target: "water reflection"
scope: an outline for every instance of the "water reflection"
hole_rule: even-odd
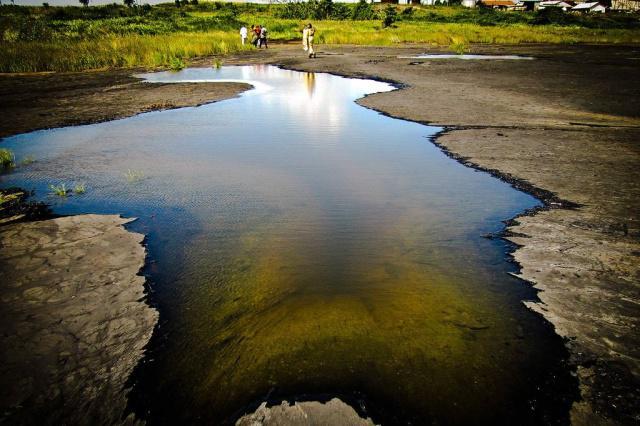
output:
[[[499,181],[450,160],[425,139],[439,129],[385,117],[352,102],[367,93],[392,90],[386,83],[288,71],[269,66],[190,70],[145,75],[151,81],[249,81],[256,87],[239,98],[200,107],[152,113],[102,124],[37,132],[8,139],[4,144],[20,155],[34,155],[39,161],[5,177],[3,184],[34,188],[40,197],[46,197],[48,184],[63,181],[86,181],[89,192],[56,206],[58,213],[119,212],[140,218],[135,228],[148,235],[149,250],[155,262],[151,271],[152,300],[161,308],[162,327],[154,335],[147,361],[138,371],[132,398],[134,408],[152,423],[217,423],[233,420],[244,407],[263,399],[316,394],[335,395],[358,400],[384,423],[504,423],[517,415],[521,423],[566,420],[570,380],[562,367],[563,344],[539,318],[524,308],[519,300],[534,296],[528,287],[508,277],[502,244],[478,237],[500,229],[502,220],[537,202]],[[144,171],[145,180],[128,183],[122,174],[128,169]]]
[[[305,74],[305,79],[309,96],[309,98],[312,98],[315,90],[315,73],[309,73],[309,72]]]

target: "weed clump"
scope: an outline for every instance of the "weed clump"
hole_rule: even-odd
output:
[[[139,181],[143,179],[144,175],[142,171],[139,171],[128,169],[126,173],[125,172],[125,176],[128,182],[131,183]]]
[[[76,184],[74,188],[74,193],[77,194],[84,194],[86,191],[86,187],[84,183],[80,183],[82,184]]]
[[[175,71],[179,71],[185,68],[186,65],[182,59],[177,57],[175,57],[170,59],[169,66],[170,70]]]
[[[15,157],[12,151],[4,148],[0,149],[0,170],[7,169],[11,168],[15,166]]]
[[[66,183],[62,183],[58,185],[53,185],[52,183],[49,187],[51,191],[54,195],[62,197],[66,197],[68,195],[69,191],[66,187]]]

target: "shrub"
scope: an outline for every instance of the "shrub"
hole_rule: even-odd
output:
[[[373,20],[377,18],[376,14],[371,4],[368,3],[364,0],[360,0],[358,4],[355,7],[352,14],[352,20]]]
[[[384,14],[383,23],[382,21],[383,28],[390,27],[397,19],[397,12],[396,8],[388,4],[384,10]]]

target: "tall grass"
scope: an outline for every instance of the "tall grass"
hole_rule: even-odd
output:
[[[115,67],[170,67],[177,59],[183,61],[200,56],[215,55],[223,55],[251,48],[243,45],[233,32],[215,31],[204,33],[177,33],[162,35],[141,35],[109,36],[98,39],[71,41],[40,41],[5,43],[0,44],[0,72],[70,71]]]
[[[188,64],[189,59],[202,56],[220,56],[253,48],[249,45],[241,46],[238,30],[240,25],[262,24],[268,28],[270,39],[277,41],[299,40],[302,26],[308,19],[285,19],[287,8],[283,5],[204,3],[176,8],[170,4],[132,8],[115,5],[86,8],[69,7],[29,8],[14,6],[0,6],[0,72],[75,71],[106,68],[135,67],[179,69]],[[578,17],[555,13],[498,12],[457,7],[398,7],[397,22],[383,29],[383,9],[364,4],[331,6],[333,13],[326,16],[346,14],[349,18],[312,20],[317,30],[316,43],[388,46],[407,43],[431,44],[451,47],[456,51],[464,51],[470,43],[503,44],[534,43],[615,43],[640,44],[640,20],[636,14]],[[315,5],[326,9],[331,2],[324,0]],[[361,7],[366,13],[355,13]]]
[[[523,43],[562,43],[566,44],[583,43],[640,43],[640,31],[611,29],[607,30],[553,26],[532,26],[521,24],[487,27],[474,24],[422,23],[406,22],[398,23],[397,27],[383,29],[368,22],[357,22],[345,23],[333,21],[326,21],[317,24],[318,43],[369,45],[390,45],[404,43],[424,43],[448,46],[454,43],[518,44]]]

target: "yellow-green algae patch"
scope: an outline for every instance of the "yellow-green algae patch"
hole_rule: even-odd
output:
[[[441,266],[453,264],[436,250],[429,254],[430,262],[421,262],[419,220],[425,211],[410,210],[405,216],[386,221],[389,227],[379,229],[369,256],[355,256],[343,247],[328,247],[321,242],[328,229],[320,227],[308,231],[303,238],[280,225],[309,220],[314,211],[302,208],[297,215],[252,225],[236,239],[237,244],[227,252],[222,275],[207,271],[207,262],[199,263],[197,275],[218,278],[189,288],[184,297],[189,301],[181,329],[188,333],[188,345],[203,357],[174,356],[182,362],[172,366],[184,376],[179,379],[183,386],[192,386],[195,406],[209,406],[226,413],[270,393],[272,389],[309,389],[322,392],[351,387],[359,389],[375,400],[407,408],[413,412],[462,420],[486,410],[498,409],[517,387],[519,380],[513,375],[524,374],[522,362],[515,359],[523,349],[513,350],[510,345],[523,346],[514,331],[518,326],[512,312],[501,307],[500,296],[487,291],[484,286],[446,270]],[[463,413],[450,412],[457,400],[466,407]],[[201,250],[196,243],[187,249],[186,258],[198,258],[189,252]]]

